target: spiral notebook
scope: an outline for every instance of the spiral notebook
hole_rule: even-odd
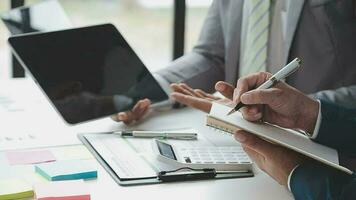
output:
[[[207,125],[228,133],[233,133],[240,129],[245,130],[262,138],[269,141],[283,146],[312,158],[325,164],[350,174],[354,173],[352,171],[340,165],[339,166],[338,154],[336,150],[320,144],[316,143],[306,136],[296,131],[290,129],[286,129],[266,123],[261,122],[257,123],[246,121],[242,116],[240,112],[236,112],[230,115],[226,115],[232,108],[215,102],[214,102],[212,106],[211,110],[207,117]]]

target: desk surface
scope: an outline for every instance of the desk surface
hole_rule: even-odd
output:
[[[292,195],[284,187],[280,185],[264,173],[257,169],[254,170],[256,176],[252,178],[234,179],[214,180],[187,182],[161,184],[140,186],[124,187],[117,185],[105,171],[102,167],[98,165],[98,179],[85,182],[89,185],[93,200],[98,199],[128,198],[131,199],[160,199],[165,200],[170,199],[235,199],[267,199],[292,199]],[[137,124],[134,128],[139,129],[154,129],[158,130],[180,128],[194,128],[196,129],[215,145],[231,145],[237,142],[231,136],[220,134],[213,130],[205,126],[205,113],[187,108],[179,110],[154,112],[150,114],[141,124]],[[46,108],[26,118],[26,122],[22,122],[25,118],[20,118],[16,123],[24,123],[36,127],[42,127],[35,130],[44,131],[48,134],[58,134],[58,132],[52,131],[53,126],[66,131],[64,134],[74,134],[69,136],[75,139],[75,134],[79,132],[91,132],[115,130],[126,128],[123,124],[114,122],[110,119],[106,118],[72,127],[69,127],[60,119],[52,108],[48,108],[50,104],[48,102],[39,104]],[[61,147],[50,147],[56,151],[64,151],[72,146],[63,146]],[[25,90],[20,86],[16,86],[17,84],[10,84],[18,93]],[[0,168],[6,168],[5,164],[1,162],[1,158],[4,152],[0,152]],[[10,126],[16,126],[15,121],[12,121]],[[27,170],[32,170],[31,166],[27,166]],[[0,171],[0,179],[3,176]],[[42,124],[46,121],[46,125]],[[4,133],[0,132],[0,136]],[[23,83],[18,84],[23,85]]]

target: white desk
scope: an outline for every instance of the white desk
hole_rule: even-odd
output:
[[[262,199],[266,200],[287,199],[292,199],[291,195],[287,190],[261,171],[254,169],[255,177],[251,178],[201,181],[160,184],[154,185],[124,187],[117,185],[105,171],[101,166],[99,166],[98,179],[85,182],[91,187],[92,200],[113,199],[153,199],[157,200],[192,199],[222,199],[226,200],[233,199]],[[216,145],[230,145],[235,143],[231,136],[220,134],[213,130],[205,126],[205,113],[191,109],[183,109],[179,110],[160,113],[154,113],[142,123],[137,128],[158,129],[185,127],[193,127]],[[58,131],[53,131],[53,127],[67,132],[62,134],[73,134],[80,132],[108,131],[123,128],[122,124],[113,122],[112,120],[107,118],[72,127],[67,127],[56,114],[53,109],[47,107],[50,105],[42,102],[41,105],[45,107],[41,112],[32,112],[31,117],[22,118],[16,123],[21,124],[25,123],[28,126],[38,127],[35,130],[45,131],[49,134],[59,134]],[[23,91],[20,87],[16,87],[17,92]],[[12,127],[18,124],[11,124]],[[10,87],[15,87],[15,84]]]

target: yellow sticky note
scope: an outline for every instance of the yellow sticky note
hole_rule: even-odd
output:
[[[70,146],[62,147],[57,149],[53,149],[52,151],[58,160],[77,160],[82,159],[80,160],[88,159],[92,159],[94,158],[91,153],[87,150],[85,146],[79,145],[75,145],[77,146]]]
[[[34,194],[32,186],[20,179],[3,179],[1,180],[0,181],[0,200],[7,200],[16,199],[33,197]]]

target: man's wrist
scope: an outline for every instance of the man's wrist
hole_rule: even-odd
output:
[[[311,101],[304,105],[302,109],[303,111],[300,117],[301,119],[299,120],[300,124],[298,127],[308,133],[313,133],[315,128],[316,123],[318,118],[319,110],[320,103],[317,101],[313,99],[311,99],[309,100]]]

